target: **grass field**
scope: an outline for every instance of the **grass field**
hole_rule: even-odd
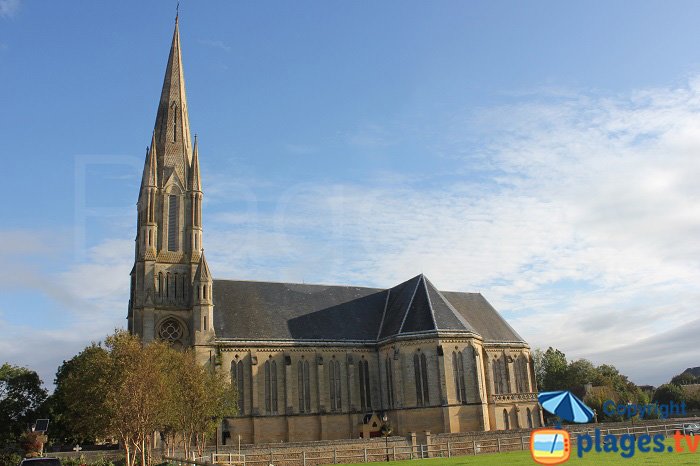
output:
[[[621,457],[619,453],[587,453],[580,459],[573,448],[569,461],[564,464],[571,465],[591,466],[600,465],[614,465],[621,464],[634,466],[639,465],[700,465],[700,447],[696,453],[690,453],[686,451],[682,453],[643,453],[637,452],[630,459]],[[439,458],[420,460],[409,460],[383,463],[389,465],[424,466],[445,465],[449,466],[466,465],[500,465],[531,466],[537,464],[533,460],[529,451],[518,451],[516,452],[485,454],[476,456],[465,456],[449,458]],[[666,445],[673,445],[673,440],[667,440]]]

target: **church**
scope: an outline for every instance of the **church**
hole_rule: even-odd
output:
[[[161,339],[183,348],[194,348],[201,363],[228,374],[239,391],[239,415],[223,420],[223,436],[247,443],[287,442],[352,438],[378,435],[377,420],[386,415],[396,435],[516,429],[542,426],[537,400],[533,362],[528,345],[480,293],[440,291],[424,274],[417,275],[389,289],[214,279],[204,254],[202,206],[205,184],[201,177],[197,138],[191,141],[178,20],[176,20],[151,142],[146,154],[137,207],[137,227],[128,312],[128,329],[146,342]]]

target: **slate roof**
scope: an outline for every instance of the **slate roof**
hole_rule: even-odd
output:
[[[214,280],[213,288],[215,329],[218,338],[243,341],[270,340],[357,341],[374,342],[402,335],[418,335],[440,331],[480,335],[488,342],[524,342],[480,293],[440,292],[424,275],[419,275],[388,290],[373,288],[224,280]]]

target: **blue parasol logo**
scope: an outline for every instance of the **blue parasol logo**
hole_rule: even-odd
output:
[[[543,408],[550,413],[555,415],[564,420],[577,423],[587,423],[592,421],[594,417],[594,412],[578,398],[569,391],[551,391],[549,392],[542,392],[538,394],[538,401]]]

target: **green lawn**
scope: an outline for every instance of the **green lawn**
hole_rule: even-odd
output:
[[[578,457],[574,446],[569,460],[565,465],[611,465],[615,464],[634,465],[700,465],[700,448],[693,454],[686,451],[682,453],[644,453],[636,452],[632,458],[622,458],[619,453],[597,453],[593,452],[585,454],[582,458]],[[536,465],[531,456],[529,451],[519,451],[515,452],[486,454],[474,456],[465,456],[449,458],[440,458],[420,460],[409,460],[384,463],[390,465],[404,465],[408,466],[461,465],[525,465],[529,466]],[[665,441],[667,445],[673,445],[673,439]],[[355,463],[359,465],[367,463]]]

